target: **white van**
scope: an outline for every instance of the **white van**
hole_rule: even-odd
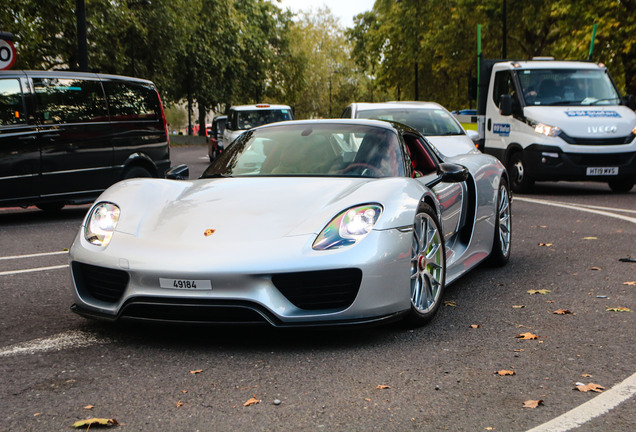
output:
[[[517,192],[528,192],[536,181],[592,181],[607,182],[614,192],[629,192],[636,182],[636,115],[629,103],[622,98],[604,65],[594,63],[545,59],[530,61],[485,61],[482,65],[479,89],[478,122],[481,150],[496,156],[506,165],[511,177],[511,188]]]
[[[294,119],[293,113],[291,107],[286,105],[272,105],[263,103],[254,105],[245,105],[231,106],[229,111],[227,120],[223,134],[223,144],[226,149],[237,137],[247,130],[265,124],[290,120]]]

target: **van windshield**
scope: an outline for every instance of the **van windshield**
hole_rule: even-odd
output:
[[[235,111],[230,115],[232,123],[232,129],[237,130],[247,130],[261,125],[289,120],[293,119],[290,109],[258,109],[256,110],[247,110]]]
[[[577,106],[602,105],[616,105],[621,102],[621,98],[605,70],[571,69],[528,69],[518,71],[518,76],[525,103],[530,106],[560,105]]]

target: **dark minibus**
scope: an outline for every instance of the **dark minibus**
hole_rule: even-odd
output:
[[[0,207],[35,205],[44,210],[57,210],[68,204],[90,203],[105,189],[119,180],[136,177],[162,177],[170,165],[168,135],[164,112],[159,95],[153,83],[143,79],[91,73],[7,70],[0,72]]]

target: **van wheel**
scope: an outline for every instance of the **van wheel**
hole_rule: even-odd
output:
[[[129,168],[125,171],[123,176],[122,179],[141,178],[146,178],[153,177],[151,173],[146,169],[142,167],[138,166],[134,166]]]
[[[521,152],[515,152],[510,158],[507,168],[510,174],[511,188],[513,192],[522,193],[527,193],[531,191],[534,185],[534,179],[531,178],[525,166]]]
[[[630,191],[633,187],[636,182],[632,179],[623,178],[625,179],[620,179],[609,181],[608,184],[610,188],[613,192],[620,193],[626,193]]]
[[[44,203],[36,204],[36,207],[43,211],[48,213],[52,213],[60,211],[64,206],[65,204],[62,202],[52,202],[50,203]]]

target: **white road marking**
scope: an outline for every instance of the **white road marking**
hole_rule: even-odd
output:
[[[590,206],[582,206],[574,204],[557,202],[551,201],[527,198],[523,197],[519,197],[515,196],[513,201],[520,201],[564,208],[597,214],[609,217],[611,217],[627,221],[636,224],[636,217],[632,217],[613,213],[604,210],[600,210],[596,208],[590,208]],[[626,211],[624,210],[617,210],[620,211]]]
[[[597,417],[605,414],[620,404],[636,394],[636,373],[615,386],[581,405],[550,421],[532,429],[526,432],[565,432],[578,427]]]
[[[65,268],[67,268],[70,266],[67,264],[63,265],[61,265],[45,267],[34,268],[17,270],[7,271],[0,272],[0,276],[11,275],[41,271],[53,270]]]
[[[0,260],[3,260],[20,259],[38,257],[47,256],[58,255],[67,254],[70,252],[67,250],[63,251],[50,252],[42,253],[37,253],[24,255],[20,255],[10,256],[0,257]]]
[[[636,373],[635,373],[620,383],[585,403],[559,416],[548,422],[527,431],[528,432],[565,432],[578,427],[590,421],[595,418],[605,414],[618,406],[618,405],[636,395]],[[606,210],[629,212],[633,210],[604,208],[604,207],[582,205],[553,201],[535,199],[515,196],[514,200],[519,201],[565,208],[597,214],[604,216],[616,218],[636,224],[636,218],[618,214],[612,213]]]
[[[72,330],[49,337],[36,339],[30,341],[9,346],[0,351],[0,357],[4,357],[21,354],[34,354],[39,352],[58,351],[70,348],[75,348],[98,344],[111,342],[110,340],[97,337],[89,333],[77,330]]]

